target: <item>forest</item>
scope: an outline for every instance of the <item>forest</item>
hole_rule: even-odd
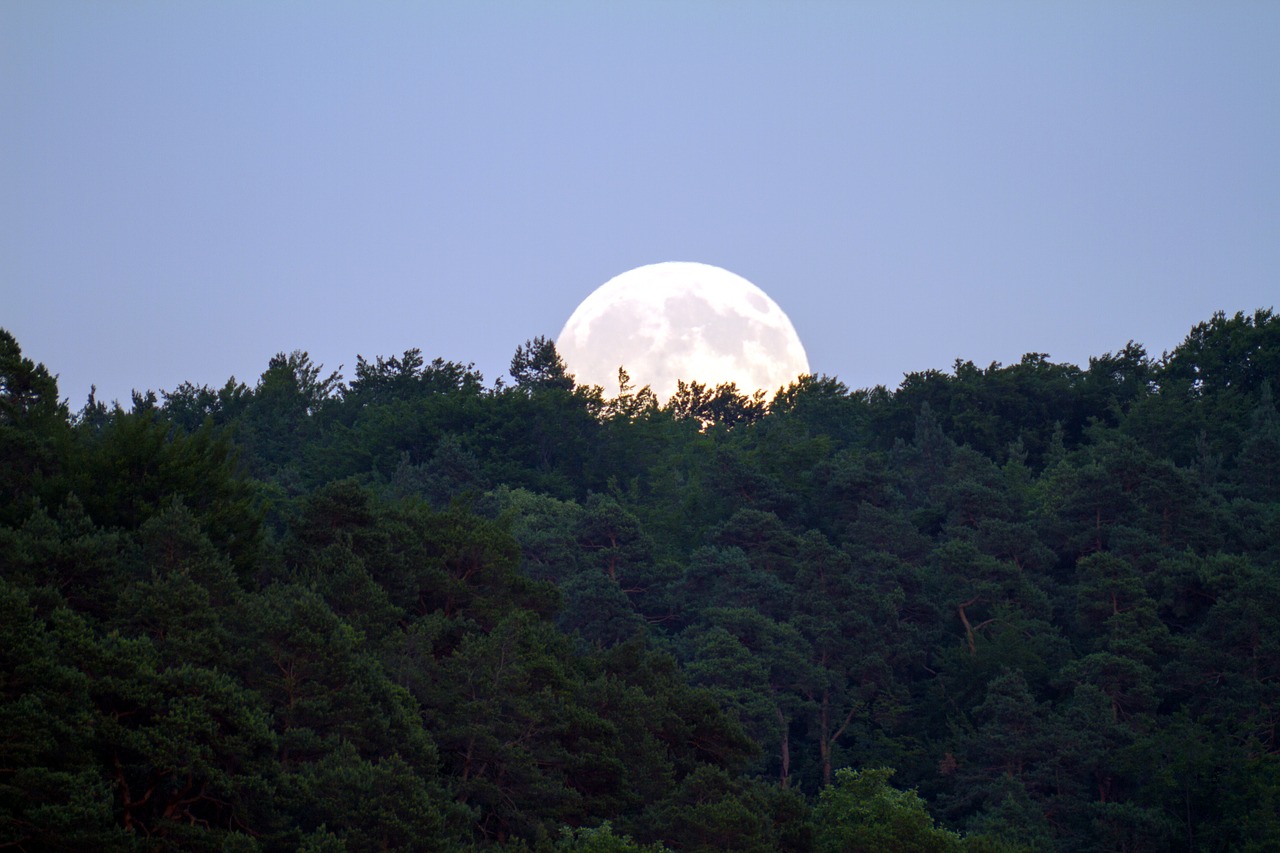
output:
[[[0,847],[16,850],[191,851],[1199,851],[1280,849],[1280,412],[1280,316],[1264,311],[1213,315],[1158,358],[1135,342],[1077,367],[1031,352],[1017,362],[908,374],[897,388],[850,389],[835,377],[807,376],[769,398],[688,383],[665,405],[621,372],[618,394],[577,386],[547,338],[517,347],[508,376],[488,383],[473,367],[409,352],[359,360],[348,378],[295,351],[273,357],[257,381],[134,393],[128,406],[60,399],[56,378],[0,329]]]

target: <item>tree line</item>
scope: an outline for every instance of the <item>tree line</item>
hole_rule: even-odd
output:
[[[617,394],[575,384],[547,338],[517,348],[508,378],[488,384],[473,367],[409,352],[357,362],[350,380],[298,352],[276,355],[256,382],[135,393],[128,407],[94,399],[72,412],[49,373],[0,330],[0,842],[19,850],[984,850],[1271,850],[1280,840],[1280,426],[1272,389],[1280,374],[1280,318],[1265,310],[1200,322],[1174,351],[1153,358],[1137,343],[1075,367],[1032,352],[1015,364],[910,373],[898,387],[851,390],[833,376],[806,376],[771,397],[686,382],[665,405],[620,371]]]

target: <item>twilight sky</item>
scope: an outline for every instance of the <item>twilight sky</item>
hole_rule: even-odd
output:
[[[816,372],[839,376],[852,388],[898,383],[906,371],[950,368],[955,359],[1011,363],[1030,350],[1074,364],[1137,340],[1158,356],[1214,312],[1280,306],[1280,4],[1272,2],[657,2],[83,2],[0,0],[0,324],[59,378],[74,411],[95,382],[101,399],[128,401],[130,389],[171,389],[185,380],[219,386],[233,375],[252,386],[275,352],[303,349],[331,369],[418,346],[426,356],[475,363],[491,383],[526,338],[556,335],[579,302],[610,277],[636,266],[670,259],[722,265],[759,285],[790,314]]]

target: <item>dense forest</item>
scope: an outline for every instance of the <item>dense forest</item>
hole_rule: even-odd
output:
[[[135,393],[128,408],[90,399],[76,411],[60,398],[55,379],[0,330],[0,847],[18,850],[1158,851],[1280,850],[1280,413],[1280,317],[1268,311],[1211,317],[1160,358],[1134,343],[1075,367],[1032,352],[1016,363],[909,374],[897,389],[852,390],[833,377],[806,377],[768,399],[689,383],[665,406],[623,377],[616,397],[576,385],[546,338],[517,348],[508,378],[488,384],[472,367],[409,353],[358,361],[349,380],[297,352],[273,357],[257,382]]]

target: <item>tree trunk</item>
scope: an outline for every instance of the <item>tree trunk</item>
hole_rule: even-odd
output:
[[[780,724],[781,732],[780,761],[781,759],[780,785],[783,789],[789,787],[790,752],[789,745],[789,723],[779,706],[775,706],[775,711]]]
[[[830,691],[824,690],[822,698],[820,718],[821,732],[819,743],[824,785],[830,785],[832,777],[832,754],[834,745],[842,735],[851,721],[857,708],[856,703],[852,706],[840,726],[834,733],[830,732],[831,721],[830,716]]]
[[[964,627],[969,651],[971,657],[976,657],[976,646],[973,628],[966,614],[966,607],[974,605],[978,600],[976,597],[958,605],[958,613]]]

